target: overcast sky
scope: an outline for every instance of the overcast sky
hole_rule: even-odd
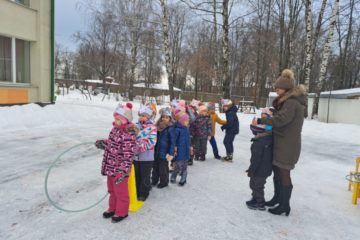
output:
[[[55,34],[56,42],[72,51],[76,50],[76,43],[72,37],[73,34],[78,31],[84,31],[86,27],[86,22],[83,13],[76,7],[79,0],[62,0],[58,1],[55,1],[56,6],[55,7]]]

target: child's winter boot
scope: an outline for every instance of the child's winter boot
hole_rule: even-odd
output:
[[[129,216],[127,215],[123,216],[113,216],[112,218],[112,222],[115,223],[119,222],[123,220],[127,217]]]
[[[159,183],[157,186],[157,188],[161,189],[166,187],[169,185],[167,184]]]
[[[228,155],[224,157],[223,156],[222,161],[231,162],[232,162],[233,158],[233,155],[231,154],[226,154]]]
[[[251,204],[256,202],[255,198],[251,198],[250,200],[246,201],[246,205]]]
[[[180,178],[179,184],[180,186],[184,186],[186,183],[186,181],[187,173],[183,173],[181,176],[181,180]]]
[[[103,217],[105,218],[109,218],[113,216],[114,216],[115,212],[112,212],[106,211],[103,213]]]
[[[267,208],[265,208],[265,203],[263,202],[257,202],[256,200],[254,201],[248,203],[248,201],[246,204],[249,209],[255,210],[259,210],[263,211]]]

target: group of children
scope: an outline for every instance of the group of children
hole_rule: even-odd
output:
[[[185,186],[187,179],[187,166],[193,164],[193,160],[206,161],[207,141],[211,144],[215,158],[230,162],[232,161],[234,149],[233,144],[235,137],[239,132],[239,121],[237,115],[237,108],[228,98],[221,101],[227,120],[223,120],[215,113],[215,103],[204,104],[194,99],[189,105],[184,100],[175,100],[171,102],[171,106],[160,109],[159,113],[160,117],[155,124],[156,108],[150,104],[140,107],[138,114],[139,118],[136,124],[132,123],[132,103],[119,104],[114,113],[113,127],[107,139],[96,140],[95,146],[104,150],[101,174],[107,176],[107,184],[109,195],[109,209],[103,213],[103,218],[111,218],[113,222],[119,222],[128,216],[129,199],[128,190],[128,179],[132,165],[134,165],[136,178],[137,196],[138,201],[146,201],[152,186],[156,186],[160,189],[168,186],[170,177],[170,182],[175,184],[178,174],[180,177],[179,186]],[[261,184],[264,184],[268,172],[263,173],[257,160],[257,153],[253,153],[248,174],[251,178],[250,185],[253,191],[253,199],[246,204],[258,210],[263,201],[263,187],[261,193]],[[252,151],[261,151],[255,146],[267,144],[272,132],[264,129],[265,134],[260,130],[262,126],[253,126],[257,129],[256,136],[253,141]],[[215,123],[222,124],[221,128],[225,133],[224,143],[226,150],[226,156],[220,157],[215,138]],[[170,175],[169,163],[170,161],[173,169]]]

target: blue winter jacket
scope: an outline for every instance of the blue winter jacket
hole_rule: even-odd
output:
[[[157,143],[155,147],[155,160],[166,160],[166,154],[168,154],[174,156],[175,140],[175,129],[173,126],[169,126],[162,130],[163,131],[158,131],[157,136]]]
[[[239,121],[237,115],[238,108],[234,105],[230,107],[226,113],[226,119],[227,123],[220,128],[223,130],[225,129],[227,134],[233,134],[235,135],[239,133]]]
[[[176,161],[180,161],[189,160],[190,158],[190,138],[189,129],[186,127],[185,127],[178,123],[175,123],[174,127],[175,129],[175,145],[177,148],[177,154],[175,158]]]
[[[271,133],[265,134],[265,136],[263,132],[263,134],[259,134],[250,141],[252,141],[251,150],[251,154],[250,165],[247,171],[251,173],[255,176],[262,177],[266,177],[270,176],[272,172],[273,150],[273,137]]]

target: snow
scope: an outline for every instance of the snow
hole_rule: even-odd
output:
[[[276,92],[269,92],[269,95],[267,96],[272,97],[277,97],[278,96]]]
[[[84,82],[92,83],[96,83],[103,84],[103,80],[98,80],[88,79],[83,81],[86,81]],[[115,85],[120,85],[117,83],[113,82],[109,83],[111,82],[106,82],[106,84]],[[112,79],[114,78],[108,77],[106,77]]]
[[[233,163],[224,163],[213,158],[209,144],[206,162],[197,162],[189,168],[188,182],[183,188],[173,185],[161,190],[154,188],[144,206],[138,213],[130,213],[129,218],[120,223],[114,224],[102,218],[101,214],[107,208],[107,200],[95,207],[82,213],[65,213],[54,208],[47,202],[44,191],[44,180],[47,169],[57,156],[76,144],[93,141],[107,136],[111,126],[113,111],[117,104],[115,100],[96,96],[91,101],[74,91],[64,97],[58,95],[56,104],[41,108],[33,104],[0,108],[1,144],[0,159],[0,239],[147,239],[282,239],[352,239],[359,234],[359,224],[360,206],[351,205],[352,193],[347,191],[347,182],[344,177],[355,167],[355,159],[360,153],[360,126],[345,124],[328,124],[306,119],[303,130],[301,159],[292,173],[294,188],[291,201],[292,210],[289,217],[272,215],[267,212],[255,211],[246,208],[245,203],[250,197],[249,180],[245,173],[249,164],[251,136],[249,125],[254,115],[238,113],[241,133],[235,138],[235,158]],[[61,157],[59,165],[52,170],[49,179],[50,196],[61,206],[70,209],[83,208],[94,203],[106,193],[106,178],[100,175],[101,152],[91,144],[79,146]],[[222,141],[224,134],[217,125],[216,137],[221,154],[225,153]],[[272,179],[268,178],[265,191],[267,200],[272,196]],[[140,103],[134,103],[135,110],[139,107]]]
[[[162,84],[163,83],[159,84],[150,84],[149,88],[163,90],[169,90],[169,86],[166,84]],[[139,87],[143,88],[147,87],[145,85],[145,83],[140,83],[132,85],[135,87]],[[174,91],[181,91],[181,89],[174,87]]]
[[[335,98],[341,98],[356,97],[360,96],[360,88],[353,88],[351,89],[347,89],[331,91],[331,95]],[[326,91],[328,92],[321,92],[320,96],[323,97],[328,97],[328,96],[330,93],[330,91]]]

